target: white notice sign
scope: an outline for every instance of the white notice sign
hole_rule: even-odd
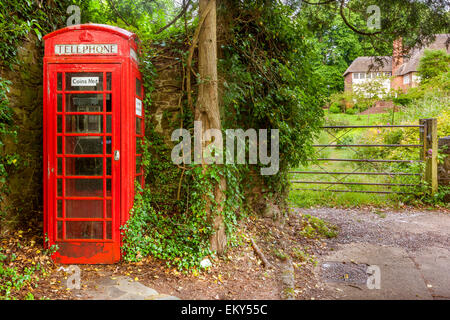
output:
[[[88,54],[101,55],[105,55],[118,54],[118,44],[63,44],[59,45],[55,45],[55,55],[83,55]]]
[[[136,98],[136,115],[141,116],[142,116],[142,101],[140,99]]]
[[[99,82],[99,77],[72,77],[71,80],[71,85],[72,87],[81,86],[97,86]]]

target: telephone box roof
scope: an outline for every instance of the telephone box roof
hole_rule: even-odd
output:
[[[128,40],[135,39],[137,38],[135,34],[131,32],[121,28],[113,26],[101,24],[88,23],[88,24],[75,25],[63,28],[55,31],[44,36],[43,39],[46,40],[55,36],[61,34],[77,30],[92,30],[103,31],[118,35]]]

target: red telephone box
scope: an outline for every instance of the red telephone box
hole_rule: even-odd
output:
[[[53,257],[56,262],[71,264],[103,264],[114,263],[120,260],[121,233],[119,228],[126,223],[133,204],[136,180],[143,184],[140,143],[144,135],[144,118],[142,77],[138,69],[137,40],[135,34],[116,27],[94,24],[85,24],[61,29],[45,36],[44,81],[44,230],[48,239],[47,246],[58,245],[59,249]]]

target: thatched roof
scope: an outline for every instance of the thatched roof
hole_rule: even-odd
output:
[[[344,74],[345,77],[348,73],[363,72],[392,72],[392,57],[388,56],[381,56],[377,57],[359,57],[355,59]]]
[[[401,76],[413,72],[417,72],[420,60],[426,49],[437,50],[442,49],[450,53],[450,34],[437,34],[434,42],[425,47],[413,49],[409,55],[409,58],[404,58],[404,62],[393,75]],[[363,72],[392,72],[392,56],[381,56],[379,57],[359,57],[353,61],[353,62],[349,67],[344,74],[345,77],[348,73]]]
[[[424,53],[425,49],[436,50],[444,50],[450,53],[450,34],[437,34],[434,42],[425,47],[421,48],[417,48],[413,49],[411,53],[409,58],[405,59],[404,64],[396,71],[394,75],[401,76],[407,74],[411,72],[416,72],[418,69],[420,60]]]

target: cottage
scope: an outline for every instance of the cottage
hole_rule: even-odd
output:
[[[387,92],[391,89],[398,90],[405,92],[410,88],[417,86],[420,81],[418,74],[418,69],[420,60],[426,49],[437,50],[445,50],[450,54],[450,34],[437,34],[434,42],[427,46],[422,48],[415,48],[409,53],[407,57],[403,55],[403,44],[401,39],[393,42],[393,56],[363,57],[356,58],[343,75],[345,79],[345,91],[351,91],[362,84],[384,76],[381,80],[383,91]]]

